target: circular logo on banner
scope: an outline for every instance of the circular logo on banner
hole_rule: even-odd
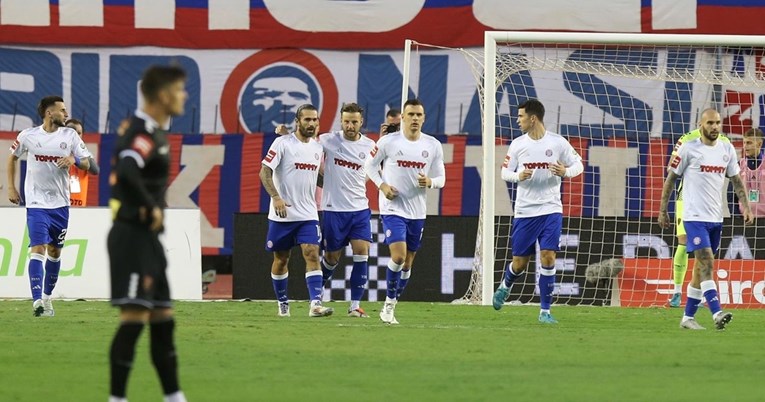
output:
[[[245,132],[273,132],[279,124],[285,124],[293,131],[295,113],[301,104],[311,104],[316,106],[320,114],[320,120],[329,124],[334,117],[338,102],[338,92],[336,83],[332,74],[323,62],[310,53],[300,50],[264,50],[251,55],[234,68],[224,86],[221,96],[221,116],[224,129],[226,133]]]

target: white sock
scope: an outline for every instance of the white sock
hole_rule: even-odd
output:
[[[43,293],[42,299],[45,300],[50,300],[52,297],[52,295],[48,295]]]
[[[675,284],[674,287],[674,293],[678,293],[682,295],[682,284],[679,285]]]
[[[187,402],[185,396],[182,391],[178,391],[172,394],[166,395],[165,394],[164,401],[165,402]]]
[[[397,300],[396,299],[392,299],[386,296],[385,303],[391,303],[395,304]]]
[[[354,310],[360,308],[360,301],[356,300],[352,300],[350,306],[350,310]]]
[[[108,402],[126,402],[128,401],[127,398],[123,398],[114,396],[110,396]]]
[[[312,308],[323,305],[321,304],[323,303],[319,300],[312,300],[310,304],[310,307]]]

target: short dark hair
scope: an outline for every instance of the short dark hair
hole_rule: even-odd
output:
[[[71,118],[65,122],[65,126],[69,126],[70,124],[79,125],[84,131],[84,126],[82,122],[80,120],[72,118]]]
[[[527,115],[535,116],[541,121],[543,121],[545,113],[545,109],[543,104],[539,100],[531,98],[525,101],[518,106],[518,109],[524,109]]]
[[[396,108],[392,108],[386,113],[386,117],[395,117],[401,114],[401,110],[400,110]]]
[[[318,114],[318,109],[314,106],[311,104],[304,104],[299,106],[296,112],[295,117],[296,121],[299,121],[302,115],[302,112],[306,110],[312,111],[316,111]]]
[[[423,106],[424,109],[424,107],[423,103],[418,99],[409,99],[404,103],[403,108],[405,110],[407,106]]]
[[[364,111],[362,107],[355,103],[345,103],[341,109],[341,113],[359,113],[363,115]]]
[[[764,135],[762,130],[758,128],[749,128],[743,135],[744,138],[749,137],[753,137],[756,139],[763,140]]]
[[[177,81],[186,79],[186,73],[181,67],[172,65],[168,66],[156,65],[151,66],[144,72],[140,86],[141,92],[147,101],[153,101],[157,99],[159,92]]]
[[[44,119],[46,110],[53,105],[58,102],[65,102],[61,96],[53,95],[51,96],[47,96],[41,99],[38,105],[38,114],[40,118]]]

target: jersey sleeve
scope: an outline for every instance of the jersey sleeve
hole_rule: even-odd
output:
[[[16,139],[12,144],[10,148],[10,153],[17,157],[20,157],[27,152],[27,148],[25,143],[26,133],[22,131],[18,135]]]
[[[365,170],[367,175],[374,184],[379,188],[383,181],[383,179],[380,173],[380,165],[386,159],[385,144],[388,144],[387,138],[391,138],[386,136],[380,139],[377,143],[371,150],[369,154],[370,158],[367,158],[365,165]]]
[[[90,158],[92,155],[87,148],[84,142],[79,136],[75,134],[73,142],[73,155],[80,159]]]
[[[434,146],[435,156],[432,164],[429,169],[428,175],[431,179],[431,188],[442,188],[445,186],[446,176],[445,168],[443,147],[441,143],[437,141],[434,141]]]
[[[282,144],[285,142],[280,139],[284,137],[281,137],[276,139],[272,144],[264,158],[262,164],[274,170],[279,164],[282,157],[283,149]]]
[[[560,161],[566,168],[571,167],[581,162],[581,157],[569,142],[565,140],[563,140],[562,144],[561,161]]]
[[[738,162],[737,155],[734,147],[728,141],[728,157],[729,155],[728,163],[726,171],[726,176],[731,177],[740,174],[740,166]]]
[[[678,149],[676,155],[674,152],[671,159],[669,168],[673,172],[679,176],[682,176],[684,172],[688,165],[688,148],[681,145]]]
[[[506,181],[517,182],[518,180],[518,173],[516,173],[518,166],[518,157],[517,146],[515,146],[516,142],[512,142],[509,147],[506,155],[502,164],[501,171],[501,178]]]

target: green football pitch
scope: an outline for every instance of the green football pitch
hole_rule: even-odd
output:
[[[537,306],[506,306],[499,313],[488,307],[402,302],[395,311],[401,325],[389,326],[378,321],[379,303],[365,303],[370,319],[346,318],[347,303],[330,303],[337,315],[326,318],[308,318],[306,303],[292,303],[292,318],[278,318],[275,303],[239,302],[177,302],[177,337],[181,385],[190,401],[536,401],[765,401],[762,373],[765,354],[762,341],[764,310],[732,310],[735,318],[726,331],[714,331],[709,312],[702,308],[697,316],[706,331],[679,330],[680,310],[588,307],[554,307],[559,324],[547,327],[536,322]],[[108,394],[108,349],[116,323],[116,311],[105,302],[55,302],[56,317],[32,318],[30,302],[0,301],[0,401],[106,401]],[[160,387],[150,362],[146,329],[141,337],[128,390],[130,401],[161,401]]]

